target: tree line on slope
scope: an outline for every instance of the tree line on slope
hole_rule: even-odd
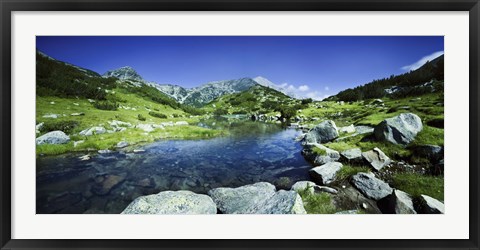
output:
[[[352,89],[347,89],[338,93],[338,94],[327,99],[327,100],[344,101],[355,101],[376,98],[381,98],[389,95],[385,90],[394,86],[398,87],[397,91],[390,95],[392,98],[403,98],[409,96],[415,96],[422,95],[433,90],[436,91],[443,91],[444,69],[444,57],[443,55],[425,64],[421,67],[419,69],[395,76],[393,75],[387,78],[378,79],[364,85],[359,86]],[[432,81],[432,88],[428,88],[420,87],[420,85]]]

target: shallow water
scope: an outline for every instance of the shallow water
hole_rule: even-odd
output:
[[[281,188],[289,188],[295,181],[308,179],[308,171],[310,167],[301,154],[301,145],[293,139],[301,132],[291,129],[284,129],[277,125],[248,122],[210,122],[199,124],[208,127],[228,126],[232,136],[203,140],[176,140],[160,141],[140,147],[146,151],[139,153],[115,152],[104,154],[94,154],[90,160],[81,161],[78,154],[70,154],[53,157],[38,157],[37,162],[37,213],[119,213],[134,199],[142,195],[157,193],[166,190],[189,190],[199,193],[205,193],[215,187],[236,187],[261,181],[267,181]]]

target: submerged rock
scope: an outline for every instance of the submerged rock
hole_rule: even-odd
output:
[[[358,173],[352,177],[351,181],[352,185],[368,198],[372,199],[377,201],[384,198],[389,195],[394,191],[388,184],[377,178],[371,173]]]
[[[275,186],[269,183],[263,182],[253,184],[235,188],[218,188],[210,190],[208,193],[210,195],[220,211],[227,214],[304,214],[306,213],[300,196],[294,191],[289,191],[281,190],[276,192]]]
[[[423,129],[423,125],[421,119],[416,114],[410,113],[403,113],[391,118],[386,119],[379,124],[375,127],[374,132],[376,139],[382,141],[387,141],[396,144],[406,145],[413,141],[416,135]]]
[[[363,158],[376,170],[378,171],[380,170],[387,165],[391,163],[391,159],[387,156],[378,148],[373,148],[375,149],[365,152],[362,153]]]
[[[343,165],[341,163],[335,162],[330,162],[318,167],[312,168],[309,172],[310,176],[321,185],[327,185],[334,181],[336,176],[336,173],[341,169]]]
[[[156,194],[139,197],[129,204],[121,214],[216,214],[217,210],[216,206],[212,199],[208,195],[197,194],[190,191],[180,190],[182,191],[166,191]]]
[[[339,136],[338,130],[336,126],[334,121],[330,120],[327,120],[317,125],[312,129],[305,135],[305,139],[306,143],[325,143],[333,140]]]
[[[48,144],[64,144],[69,142],[70,141],[70,137],[65,134],[64,132],[60,131],[51,131],[53,132],[49,132],[35,139],[37,145]]]
[[[112,189],[121,183],[125,180],[125,175],[107,175],[105,176],[96,178],[96,182],[98,182],[92,188],[92,192],[98,195],[105,195],[109,193]]]

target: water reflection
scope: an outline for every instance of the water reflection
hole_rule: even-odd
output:
[[[116,152],[95,155],[89,161],[81,161],[76,154],[71,154],[54,157],[42,157],[37,159],[37,213],[119,213],[134,199],[139,196],[166,190],[189,190],[199,193],[205,193],[212,188],[221,187],[235,187],[262,181],[268,181],[280,188],[288,188],[294,181],[308,179],[307,173],[309,165],[300,154],[301,146],[293,140],[299,132],[292,129],[284,129],[276,125],[250,122],[218,120],[201,121],[202,126],[215,128],[222,127],[231,130],[231,136],[204,140],[178,140],[160,141],[142,147],[145,151],[140,153]]]

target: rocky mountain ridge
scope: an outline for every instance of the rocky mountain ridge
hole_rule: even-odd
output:
[[[281,86],[273,83],[267,79],[260,76],[253,78],[248,78],[248,77],[237,79],[208,82],[198,87],[190,88],[185,88],[181,86],[172,84],[161,84],[144,80],[131,66],[126,66],[106,72],[102,77],[116,77],[122,80],[127,80],[136,82],[142,84],[146,84],[154,87],[173,98],[182,104],[186,104],[194,106],[201,106],[223,95],[236,93],[244,91],[256,85],[268,87],[281,92],[294,98],[294,94]]]

